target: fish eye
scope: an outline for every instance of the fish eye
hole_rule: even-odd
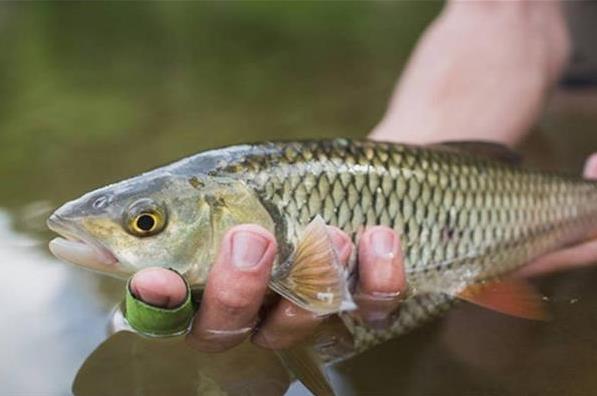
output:
[[[156,217],[154,214],[144,213],[140,215],[135,219],[135,226],[137,229],[137,231],[146,232],[151,232],[157,224]]]
[[[166,211],[152,200],[148,199],[142,199],[135,202],[130,206],[125,215],[125,224],[128,232],[135,236],[141,237],[152,236],[162,231],[166,224]]]

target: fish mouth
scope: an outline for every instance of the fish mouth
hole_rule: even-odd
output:
[[[54,212],[47,221],[48,228],[62,236],[50,240],[49,248],[53,255],[62,260],[94,270],[104,272],[108,272],[117,271],[117,266],[118,260],[110,250],[78,228],[73,222],[66,220]]]

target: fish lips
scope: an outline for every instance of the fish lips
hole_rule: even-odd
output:
[[[71,221],[65,219],[55,212],[47,221],[48,227],[53,231],[61,235],[61,236],[50,241],[49,248],[53,255],[62,260],[97,271],[106,272],[117,271],[117,267],[118,259],[103,245],[88,236]]]

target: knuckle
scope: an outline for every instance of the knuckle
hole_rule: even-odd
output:
[[[251,308],[253,304],[253,300],[251,297],[239,292],[228,289],[220,289],[215,295],[215,301],[218,308],[222,310],[229,315],[238,315],[246,311]]]
[[[393,271],[370,271],[370,273],[363,276],[359,282],[359,288],[364,293],[382,300],[386,300],[400,295],[406,288],[405,280],[401,274],[396,269]]]

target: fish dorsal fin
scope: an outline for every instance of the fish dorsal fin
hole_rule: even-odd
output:
[[[507,146],[499,143],[487,141],[447,141],[432,146],[439,148],[447,149],[451,151],[457,151],[476,155],[482,157],[488,158],[512,165],[519,165],[522,163],[522,159],[521,155]]]
[[[290,349],[276,351],[285,366],[301,383],[315,395],[320,396],[336,396],[326,374],[323,366],[311,350],[304,346],[298,346]]]
[[[507,315],[534,320],[548,320],[547,312],[543,298],[532,286],[523,280],[511,279],[504,279],[468,286],[456,296],[461,299],[488,309],[496,311]]]
[[[340,263],[328,234],[327,227],[323,219],[318,215],[306,227],[295,251],[287,262],[282,264],[272,277],[270,287],[279,294],[301,307],[317,314],[323,315],[335,313],[356,308],[348,290],[345,271]]]

